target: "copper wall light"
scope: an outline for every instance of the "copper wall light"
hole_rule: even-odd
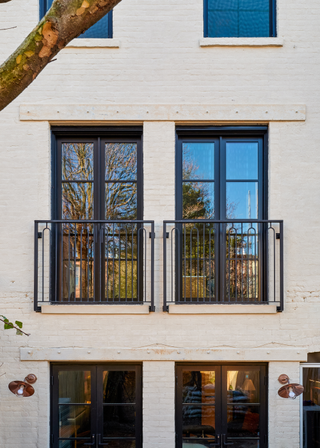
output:
[[[9,390],[14,394],[19,397],[29,397],[33,395],[35,391],[31,384],[33,384],[37,381],[37,377],[33,374],[29,374],[25,379],[25,381],[12,381],[8,386]]]
[[[283,385],[278,391],[278,395],[283,398],[290,398],[294,399],[298,396],[302,394],[304,391],[304,387],[301,385],[297,383],[290,383],[289,377],[287,375],[283,374],[279,376],[278,381]]]

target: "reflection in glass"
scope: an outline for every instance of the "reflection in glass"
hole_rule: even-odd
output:
[[[190,438],[204,438],[202,437],[210,438],[214,438],[215,434],[215,406],[198,406],[183,405],[182,412],[183,437]]]
[[[128,181],[129,180],[137,180],[137,143],[107,143],[105,146],[105,158],[106,162],[105,179],[109,181],[114,180]]]
[[[183,219],[200,219],[198,218],[214,219],[214,182],[183,182],[182,186],[183,204]]]
[[[134,403],[136,396],[136,371],[103,371],[103,403]]]
[[[258,440],[238,440],[232,439],[232,442],[228,441],[231,443],[233,443],[232,448],[260,448],[261,446],[260,441]]]
[[[94,294],[94,226],[83,224],[65,224],[60,227],[63,233],[62,244],[63,257],[62,272],[62,294],[61,301],[78,302],[91,300]],[[61,295],[60,290],[58,295]]]
[[[59,437],[63,438],[74,437],[91,437],[91,405],[83,406],[79,405],[75,406],[63,405],[59,405]]]
[[[258,180],[258,142],[230,142],[226,144],[226,176],[227,180]]]
[[[60,440],[59,443],[59,448],[88,448],[88,445],[86,444],[90,443],[90,439],[86,440]]]
[[[94,188],[93,183],[77,182],[79,183],[71,182],[64,182],[62,185],[62,219],[77,220],[86,220],[93,219],[93,212],[94,208],[93,199],[93,192]]]
[[[131,220],[136,219],[137,215],[137,183],[119,183],[105,183],[105,219],[115,220],[120,219],[124,219]]]
[[[199,142],[197,143],[185,143],[182,145],[183,157],[183,179],[186,180],[198,179],[207,180],[214,180],[214,142],[208,143]]]
[[[226,185],[227,201],[227,205],[226,209],[227,219],[258,219],[258,182],[227,182]]]
[[[242,369],[240,370],[227,370],[227,403],[232,404],[260,403],[260,369],[258,368],[254,369],[251,367],[247,370]]]
[[[192,403],[211,404],[215,404],[215,371],[183,371],[183,379],[182,402],[185,403]]]
[[[93,153],[94,147],[93,143],[62,143],[62,180],[83,180],[93,180],[93,162],[94,158]]]
[[[303,384],[304,388],[303,401],[303,448],[312,448],[320,446],[320,368],[309,367],[307,368],[303,368]]]
[[[199,440],[194,441],[190,440],[183,440],[182,444],[182,448],[212,448],[212,444],[215,443],[215,440],[210,440],[206,441],[197,439]]]
[[[121,406],[113,405],[105,405],[103,408],[103,436],[107,438],[112,437],[116,438],[119,437],[135,437],[135,416],[136,418],[135,406],[125,405]]]
[[[227,406],[227,431],[228,437],[258,437],[259,435],[260,406],[253,406],[236,405],[232,406]]]
[[[136,442],[133,440],[111,440],[107,439],[107,441],[104,446],[108,448],[136,448]],[[102,445],[103,447],[103,444]]]
[[[91,370],[71,370],[69,371],[59,371],[58,377],[59,381],[59,404],[75,403],[84,404],[91,403]]]

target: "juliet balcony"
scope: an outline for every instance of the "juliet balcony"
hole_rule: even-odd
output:
[[[42,305],[149,305],[149,311],[154,311],[154,222],[138,220],[79,221],[73,220],[46,220],[44,221],[35,221],[34,276],[34,305],[35,311],[41,311]]]
[[[165,221],[163,225],[163,233],[165,237],[163,241],[163,307],[164,311],[169,311],[171,305],[208,305],[212,306],[225,305],[254,305],[258,306],[269,305],[274,305],[276,311],[281,312],[284,307],[283,282],[283,221],[253,220],[232,220],[224,221],[199,219],[197,220]]]

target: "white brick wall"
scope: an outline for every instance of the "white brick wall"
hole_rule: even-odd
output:
[[[202,0],[123,0],[114,11],[114,37],[120,40],[120,48],[71,48],[63,50],[26,91],[0,115],[0,313],[23,321],[31,337],[17,337],[10,331],[0,333],[1,372],[7,372],[0,379],[0,445],[6,448],[49,448],[49,361],[20,362],[19,347],[46,347],[135,348],[155,344],[180,350],[233,347],[237,350],[268,347],[283,350],[283,362],[269,363],[269,448],[297,448],[299,444],[299,414],[298,401],[280,399],[277,395],[279,373],[285,373],[298,382],[299,363],[287,359],[288,348],[309,351],[320,351],[319,323],[320,301],[319,274],[320,270],[319,207],[320,176],[319,85],[320,44],[319,31],[320,6],[317,0],[278,0],[278,31],[284,42],[284,47],[225,47],[200,48],[199,41],[203,34]],[[208,104],[219,105],[304,104],[307,108],[307,120],[298,122],[271,122],[269,126],[269,217],[285,221],[285,276],[286,308],[284,313],[273,315],[169,315],[162,312],[162,221],[175,216],[175,142],[175,122],[145,122],[143,127],[144,175],[144,217],[156,221],[155,297],[157,313],[142,316],[118,315],[111,316],[41,315],[33,312],[33,220],[50,218],[51,166],[50,123],[43,121],[19,121],[19,107],[21,103],[49,105],[91,104],[108,105]],[[162,360],[143,362],[144,448],[174,447],[174,363],[166,350],[160,350]],[[0,6],[0,28],[18,26],[14,30],[0,31],[0,56],[3,61],[38,21],[38,0],[14,0]],[[35,386],[36,392],[31,399],[17,400],[6,387],[11,380],[24,378],[28,373],[35,373],[39,379]],[[129,122],[142,123],[141,115]],[[259,361],[269,361],[265,353]]]

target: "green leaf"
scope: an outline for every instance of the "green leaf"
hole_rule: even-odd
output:
[[[16,336],[17,335],[23,336],[23,333],[19,330],[17,328],[16,332]]]
[[[16,326],[17,326],[21,329],[23,327],[23,323],[19,321],[15,321]]]
[[[9,319],[6,318],[4,319],[5,323],[9,323]]]
[[[4,324],[4,328],[5,330],[10,329],[14,328],[13,327],[13,324],[10,322]]]

